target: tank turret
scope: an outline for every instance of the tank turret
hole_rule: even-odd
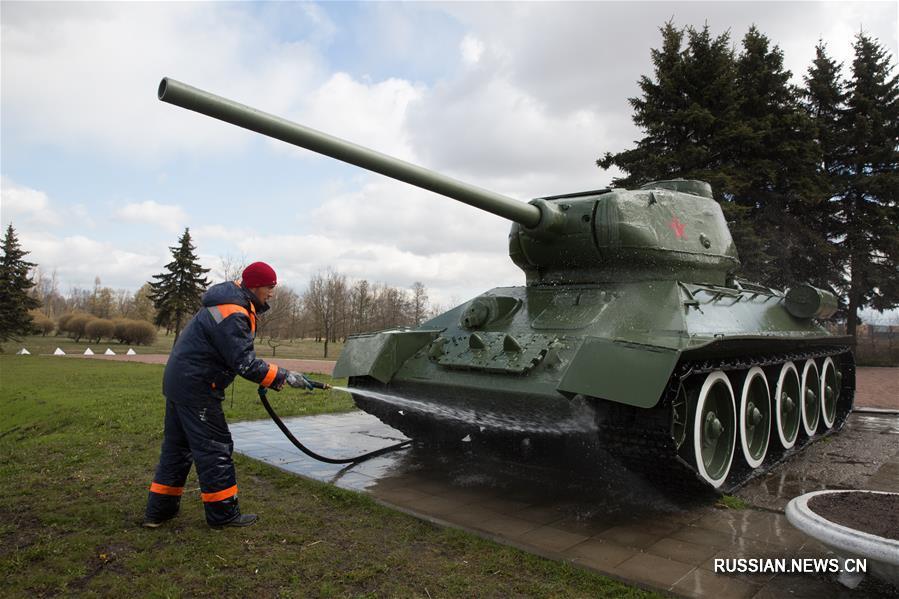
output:
[[[686,487],[730,491],[818,437],[839,431],[851,410],[855,385],[851,338],[832,335],[815,320],[831,316],[838,305],[833,293],[802,284],[787,293],[735,278],[737,252],[721,210],[707,182],[683,180],[658,181],[634,190],[608,189],[537,198],[526,203],[454,179],[172,80],[164,78],[157,89],[159,99],[432,191],[511,220],[509,255],[525,273],[527,286],[494,288],[412,329],[389,330],[350,336],[335,367],[334,376],[348,378],[356,405],[420,443],[514,437],[591,440],[665,489]],[[384,401],[384,391],[400,401]]]

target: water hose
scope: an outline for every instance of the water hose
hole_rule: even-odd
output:
[[[266,410],[273,421],[292,444],[307,455],[319,461],[332,464],[355,464],[384,454],[393,451],[408,447],[413,441],[408,440],[350,458],[332,458],[321,455],[311,450],[305,446],[293,435],[274,410],[267,399],[267,388],[260,386],[258,389],[258,394],[261,401]]]

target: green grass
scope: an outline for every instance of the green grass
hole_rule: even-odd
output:
[[[729,495],[723,495],[716,503],[716,507],[735,510],[743,510],[748,508],[749,504],[741,498]]]
[[[63,595],[185,597],[397,596],[402,597],[517,596],[644,597],[653,595],[563,563],[553,562],[458,531],[443,529],[378,505],[365,496],[296,477],[242,456],[235,456],[243,509],[260,513],[260,524],[246,529],[212,530],[205,525],[194,473],[189,478],[180,516],[159,530],[141,529],[140,523],[161,440],[164,404],[160,392],[162,366],[131,363],[74,360],[0,355],[0,574],[4,596]],[[353,409],[347,395],[288,391],[273,395],[276,408],[283,416]],[[242,381],[224,403],[230,421],[266,417],[252,385]]]
[[[1,345],[6,354],[14,354],[24,346],[34,355],[52,354],[57,347],[69,354],[83,354],[86,348],[90,347],[95,353],[103,353],[108,347],[118,354],[124,354],[130,346],[113,341],[104,340],[99,343],[83,339],[77,343],[69,337],[60,335],[30,335],[19,341],[10,341]],[[273,349],[276,358],[314,359],[323,359],[336,360],[343,346],[342,342],[330,343],[328,358],[323,357],[323,344],[312,339],[292,340]],[[168,354],[172,348],[174,336],[160,333],[153,344],[146,346],[131,346],[140,354]],[[273,350],[264,339],[257,339],[256,346],[257,354],[264,359],[272,359]]]

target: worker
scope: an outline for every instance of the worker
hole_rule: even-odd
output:
[[[177,515],[187,476],[193,461],[196,465],[207,524],[211,526],[250,526],[258,520],[257,514],[241,514],[238,503],[236,475],[232,458],[233,442],[223,411],[224,392],[237,374],[263,387],[280,390],[285,383],[293,387],[312,389],[314,383],[301,373],[286,370],[257,358],[254,347],[257,316],[267,311],[277,283],[276,272],[265,262],[253,262],[243,271],[241,280],[214,285],[202,296],[202,307],[187,325],[178,338],[167,361],[163,379],[163,391],[166,401],[164,432],[160,458],[150,490],[143,526],[154,529]]]

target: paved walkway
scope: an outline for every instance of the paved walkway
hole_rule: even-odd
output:
[[[855,406],[862,407],[899,410],[899,368],[893,367],[858,367],[856,375],[856,393]]]
[[[715,574],[715,559],[771,558],[830,558],[834,554],[790,525],[781,511],[789,497],[820,488],[870,488],[899,492],[899,417],[888,415],[853,414],[843,431],[828,442],[817,443],[739,492],[748,501],[758,499],[762,506],[738,510],[716,508],[711,502],[686,504],[675,502],[607,457],[575,469],[569,460],[557,463],[527,459],[509,461],[472,451],[429,451],[415,447],[345,468],[318,462],[298,452],[267,420],[232,424],[236,451],[293,473],[361,492],[390,507],[440,525],[457,528],[555,560],[565,561],[643,587],[687,597],[771,599],[785,597],[893,597],[892,592],[870,578],[851,593],[826,574]],[[287,419],[286,424],[302,442],[323,455],[340,458],[356,455],[403,440],[402,435],[364,412]],[[830,468],[812,467],[823,462],[832,463]]]

